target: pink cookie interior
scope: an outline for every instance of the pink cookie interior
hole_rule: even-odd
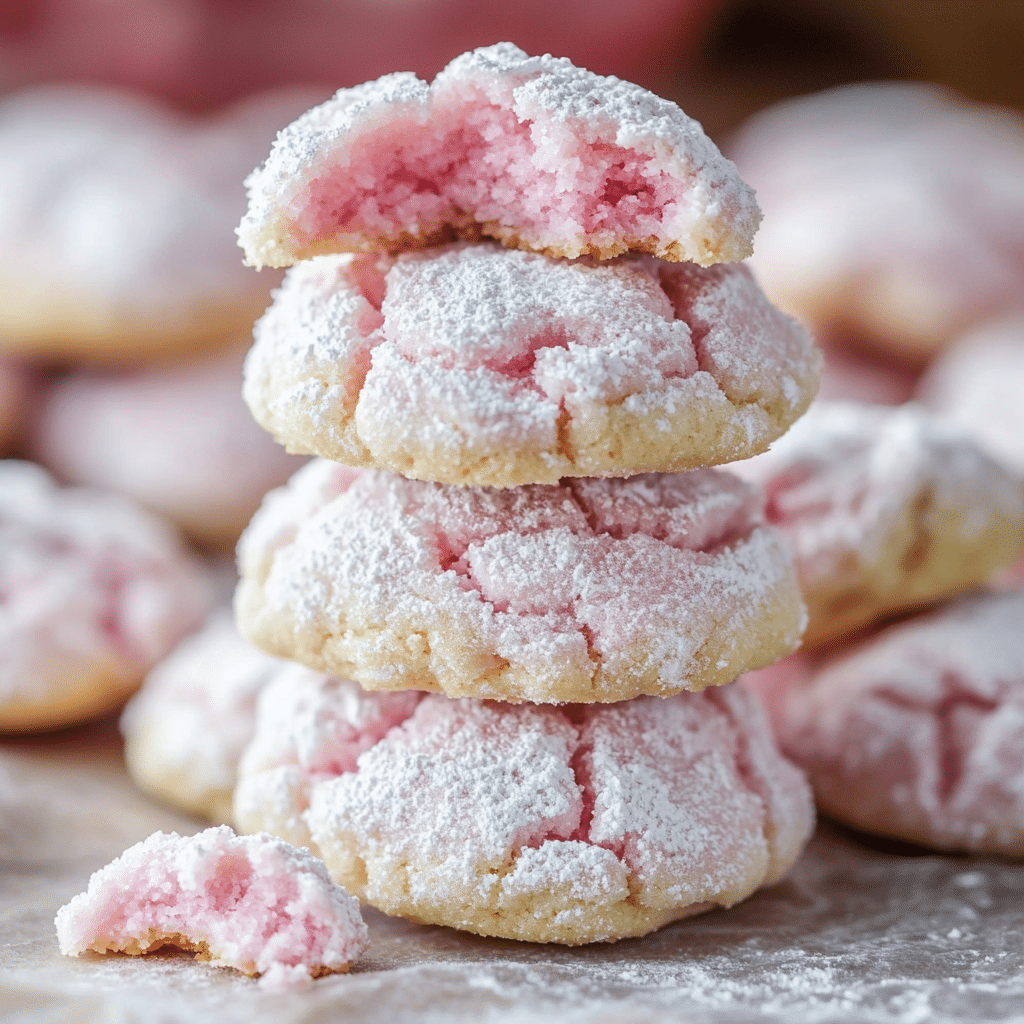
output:
[[[157,832],[91,877],[88,890],[60,909],[55,920],[61,952],[67,955],[110,950],[144,954],[168,944],[195,950],[204,957],[251,974],[261,974],[275,967],[302,968],[313,976],[346,968],[367,946],[367,934],[356,901],[330,879],[323,865],[309,854],[265,834],[237,838],[225,825],[188,838]]]

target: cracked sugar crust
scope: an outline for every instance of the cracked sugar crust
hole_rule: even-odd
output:
[[[807,772],[821,808],[860,829],[945,850],[1024,857],[1024,590],[982,595],[950,604],[938,612],[893,625],[869,640],[826,661],[800,656],[743,679],[766,700],[782,750]]]
[[[58,911],[55,922],[61,953],[76,956],[84,952],[143,954],[168,946],[196,952],[197,958],[250,975],[265,975],[261,984],[277,988],[330,973],[344,973],[368,946],[368,931],[361,917],[357,900],[331,879],[322,863],[308,853],[270,835],[236,836],[228,826],[218,826],[187,838],[158,831],[91,876],[88,889]]]
[[[249,265],[281,267],[324,253],[402,250],[458,239],[494,238],[507,246],[571,258],[586,255],[605,259],[630,250],[705,265],[746,259],[761,216],[752,191],[693,120],[673,103],[628,82],[594,74],[553,56],[531,57],[508,42],[461,54],[428,85],[410,73],[398,73],[346,90],[301,117],[281,132],[266,162],[248,177],[249,209],[237,231]]]
[[[331,702],[352,703],[349,684],[323,677],[306,681],[322,713],[289,722],[276,707],[262,708],[258,730],[301,737],[276,765],[265,758],[248,784],[253,810],[271,810],[262,827],[273,827],[283,806],[310,828],[309,845],[323,857],[332,875],[360,898],[390,914],[507,938],[574,945],[644,934],[670,921],[716,906],[729,906],[782,877],[799,854],[814,824],[807,782],[777,752],[761,708],[749,692],[730,686],[663,699],[641,698],[612,705],[515,705],[417,694],[400,721],[352,764],[331,775],[315,769],[314,758],[295,758],[295,745],[318,751],[321,763],[332,744],[316,735],[320,723],[331,723]],[[289,789],[281,785],[282,769],[301,781]],[[362,695],[363,704],[381,695]]]
[[[1024,273],[1024,120],[1020,112],[972,103],[945,89],[924,83],[860,83],[790,100],[757,114],[738,134],[731,151],[742,173],[753,183],[767,216],[751,264],[770,298],[819,333],[833,330],[863,345],[919,364],[928,360],[964,331],[998,314],[1021,308],[1021,284]]]
[[[635,477],[628,480],[576,480],[504,490],[428,484],[381,471],[362,471],[319,460],[298,472],[287,488],[271,493],[240,542],[236,610],[241,633],[269,652],[357,681],[369,689],[418,689],[512,701],[618,701],[646,693],[664,695],[728,682],[748,668],[763,666],[794,649],[803,629],[803,611],[791,563],[780,538],[762,522],[757,493],[732,476],[712,470]]]
[[[187,638],[146,676],[141,688],[126,707],[119,724],[125,739],[125,761],[132,780],[144,791],[170,805],[216,822],[229,822],[238,761],[254,730],[258,695],[282,663],[240,637],[229,611],[223,608],[214,614],[200,631]]]
[[[626,476],[649,471],[675,472],[746,458],[763,450],[806,410],[817,388],[821,356],[805,330],[769,305],[746,268],[732,265],[705,269],[640,257],[601,263],[558,260],[486,244],[458,245],[395,257],[372,255],[322,257],[294,268],[255,331],[255,344],[246,360],[244,396],[257,420],[293,451],[312,453],[351,465],[386,468],[412,478],[500,487],[552,482],[567,476]]]
[[[965,433],[913,404],[894,409],[850,403],[815,403],[807,415],[765,455],[730,468],[767,492],[766,519],[781,531],[793,554],[809,617],[805,646],[821,646],[861,626],[982,585],[1000,569],[1012,565],[1024,545],[1024,482],[985,454]]]
[[[59,488],[43,470],[28,462],[0,461],[0,733],[58,728],[84,721],[117,707],[138,685],[144,675],[186,635],[199,627],[210,609],[214,590],[208,573],[185,550],[176,533],[165,522],[117,495],[82,489]]]

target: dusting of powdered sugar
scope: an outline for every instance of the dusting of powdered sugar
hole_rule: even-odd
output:
[[[576,68],[566,58],[531,57],[507,42],[459,56],[428,86],[408,74],[394,74],[340,93],[281,132],[265,164],[247,178],[250,207],[238,230],[249,263],[284,267],[316,253],[404,247],[454,237],[494,236],[509,245],[571,257],[587,253],[607,257],[632,249],[705,264],[746,258],[760,215],[753,194],[699,126],[674,104],[632,84]]]

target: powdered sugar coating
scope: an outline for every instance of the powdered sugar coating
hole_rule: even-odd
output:
[[[420,689],[514,701],[618,701],[643,693],[666,694],[728,682],[746,668],[767,664],[791,650],[800,638],[803,615],[791,566],[780,539],[762,524],[757,494],[734,478],[712,470],[611,480],[569,480],[560,485],[495,490],[421,483],[379,471],[366,471],[353,481],[352,470],[321,460],[299,471],[287,488],[271,495],[239,543],[240,583],[235,599],[240,631],[268,651],[357,681],[369,689]]]
[[[44,394],[36,412],[30,447],[32,456],[70,483],[121,492],[173,521],[192,537],[210,546],[232,547],[266,492],[286,481],[302,462],[281,450],[254,422],[240,395],[244,349],[235,344],[228,351],[184,364],[115,372],[77,371],[57,380]]]
[[[58,488],[43,470],[27,462],[0,462],[0,731],[55,728],[82,721],[117,706],[137,686],[143,675],[187,634],[200,626],[211,605],[212,589],[207,573],[184,550],[176,534],[165,523],[121,498],[98,492]]]
[[[428,85],[409,73],[396,73],[345,91],[301,117],[280,134],[266,163],[247,179],[250,208],[239,228],[239,239],[251,266],[286,266],[321,253],[412,248],[458,238],[494,237],[504,244],[563,257],[591,256],[607,258],[629,250],[706,265],[747,258],[760,215],[752,193],[699,127],[673,103],[618,78],[598,76],[553,56],[531,57],[508,42],[458,56]]]
[[[188,638],[147,675],[139,692],[131,699],[121,718],[120,727],[125,739],[125,758],[132,780],[145,791],[174,806],[218,822],[229,822],[238,761],[255,728],[257,696],[282,664],[241,638],[228,611],[223,609],[210,618],[202,630]]]
[[[644,934],[668,922],[718,905],[729,906],[786,873],[812,830],[813,812],[805,780],[776,752],[761,709],[748,693],[732,686],[665,699],[641,698],[612,705],[577,705],[559,709],[424,696],[401,724],[360,757],[354,769],[312,782],[306,817],[314,843],[334,877],[371,904],[391,914],[508,938],[574,944]]]
[[[860,343],[921,363],[971,326],[1022,305],[1024,290],[1024,121],[1019,112],[973,104],[939,87],[916,83],[873,83],[849,86],[785,102],[754,117],[741,131],[730,150],[745,177],[753,183],[767,215],[751,263],[770,298],[816,330],[840,330]]]
[[[256,342],[246,361],[244,396],[257,419],[291,450],[314,453],[350,465],[384,467],[414,478],[489,486],[554,483],[564,476],[626,476],[648,471],[679,471],[742,458],[763,450],[803,412],[816,390],[820,357],[806,331],[769,305],[744,267],[702,268],[641,258],[601,263],[564,261],[484,243],[393,256],[325,256],[294,268],[255,331]]]
[[[61,953],[76,956],[84,952],[122,952],[137,956],[169,945],[196,952],[197,958],[254,975],[265,975],[274,988],[302,976],[306,978],[345,972],[368,946],[368,933],[356,900],[330,878],[321,861],[269,834],[238,837],[225,825],[188,837],[158,831],[91,876],[88,889],[58,911],[55,922]]]
[[[873,620],[979,586],[999,569],[1012,564],[1024,544],[1024,482],[989,458],[962,432],[913,405],[896,408],[818,402],[798,424],[766,454],[731,468],[767,491],[766,518],[781,530],[792,550],[810,618],[804,644],[821,644]]]
[[[393,728],[403,723],[413,712],[424,694],[412,691],[370,693],[352,681],[330,677],[295,664],[281,666],[260,695],[254,721],[254,733],[239,764],[232,812],[234,825],[242,832],[268,831],[296,845],[314,848],[301,813],[308,807],[310,789],[319,782],[356,769],[358,756],[378,743]]]
[[[1024,388],[1024,314],[987,323],[967,333],[933,363],[918,385],[918,398],[931,409],[970,435],[984,450],[1018,475],[1024,475],[1024,404],[1020,401]]]
[[[304,108],[319,92],[306,89],[264,94],[208,120],[189,119],[138,94],[81,85],[52,85],[5,96],[0,104],[0,190],[5,198],[0,211],[0,349],[61,357],[126,360],[201,347],[246,330],[265,305],[274,277],[251,275],[241,265],[230,232],[245,207],[239,181],[271,139],[277,124]]]
[[[1024,590],[984,595],[947,606],[941,611],[892,626],[876,637],[825,662],[805,661],[791,665],[787,679],[776,665],[766,686],[755,673],[750,682],[767,701],[782,750],[807,771],[820,806],[833,816],[865,830],[949,850],[1024,855],[1024,598]]]

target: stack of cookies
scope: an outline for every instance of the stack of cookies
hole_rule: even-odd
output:
[[[709,467],[760,453],[806,410],[816,387],[819,357],[806,333],[767,302],[743,265],[759,216],[752,194],[699,128],[674,105],[634,86],[502,44],[458,57],[429,85],[405,73],[342,92],[283,131],[266,163],[249,178],[250,207],[238,233],[250,264],[293,267],[258,328],[246,369],[245,396],[257,419],[291,450],[320,456],[265,502],[240,543],[239,630],[266,651],[293,661],[262,692],[256,735],[241,762],[233,815],[242,830],[269,830],[320,853],[336,880],[384,912],[492,935],[572,944],[635,935],[715,905],[728,906],[785,874],[807,838],[813,817],[806,782],[778,753],[750,692],[727,685],[745,670],[769,664],[798,646],[805,616],[790,558],[751,485]]]

